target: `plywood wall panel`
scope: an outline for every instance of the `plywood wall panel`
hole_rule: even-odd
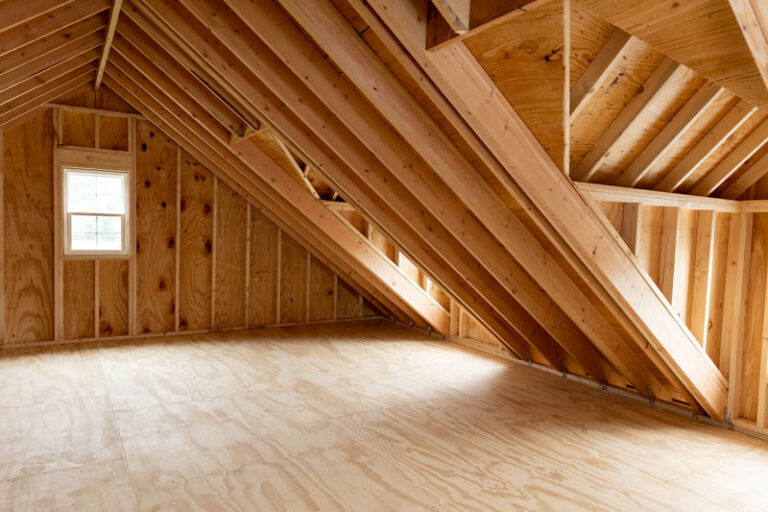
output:
[[[179,290],[179,330],[203,330],[211,328],[212,287],[213,216],[214,197],[213,174],[184,151],[181,158],[181,200],[180,204],[181,220]]]
[[[53,156],[53,129],[52,112],[48,110],[11,129],[5,130],[3,150],[4,166],[4,198],[5,316],[5,330],[4,343],[22,343],[52,340],[54,335],[53,222],[53,184],[52,180]]]
[[[278,228],[256,209],[251,208],[251,236],[248,319],[248,327],[257,327],[275,323],[276,318],[278,247]]]
[[[63,110],[60,113],[61,139],[61,145],[88,147],[95,147],[95,115],[91,113]]]
[[[360,303],[358,294],[350,285],[340,278],[338,280],[337,295],[337,319],[345,319],[360,317]]]
[[[219,179],[218,186],[216,232],[216,268],[215,317],[214,328],[219,329],[245,327],[245,289],[246,267],[247,207],[245,199]]]
[[[176,145],[149,122],[140,120],[137,124],[137,195],[136,199],[137,277],[137,333],[160,333],[174,330],[174,293],[176,233],[176,197],[177,175]]]
[[[100,115],[98,124],[99,136],[99,148],[103,149],[124,151],[128,151],[128,140],[129,120],[126,118]]]
[[[85,261],[63,261],[63,303],[62,334],[65,339],[74,339],[91,338],[95,336],[94,326],[95,320],[95,267],[93,259]]]
[[[739,416],[754,421],[757,415],[757,404],[760,367],[759,353],[762,347],[763,327],[765,312],[765,304],[766,284],[768,276],[768,214],[760,213],[754,215],[751,249],[749,261],[748,288],[746,302],[745,331],[741,339],[741,390],[739,404]]]
[[[281,323],[294,323],[306,321],[307,251],[293,239],[283,234],[281,248],[280,320]]]
[[[128,312],[129,292],[129,265],[127,260],[116,260],[104,259],[99,261],[99,337],[105,337],[127,335],[129,326]]]
[[[310,265],[310,276],[309,283],[310,287],[309,296],[309,321],[321,321],[332,320],[334,315],[334,273],[319,261],[312,257]]]

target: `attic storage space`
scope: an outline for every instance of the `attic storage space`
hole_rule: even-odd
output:
[[[767,508],[768,450],[768,156],[768,10],[757,0],[624,1],[552,0],[505,2],[490,0],[178,0],[4,0],[0,10],[0,510],[761,510]]]

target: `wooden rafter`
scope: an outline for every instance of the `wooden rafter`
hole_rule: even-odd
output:
[[[475,309],[481,312],[481,316],[492,325],[500,326],[498,316],[500,312],[508,318],[514,318],[517,326],[526,326],[522,331],[527,336],[535,335],[532,341],[540,347],[541,351],[546,351],[556,367],[561,367],[562,358],[557,355],[557,343],[552,344],[552,340],[546,335],[546,331],[536,327],[536,325],[526,313],[520,309],[515,300],[507,295],[505,300],[495,299],[499,306],[499,312],[488,306],[488,314],[482,313],[481,301],[475,296],[464,294],[468,284],[474,286],[484,286],[487,293],[503,293],[490,277],[479,277],[472,279],[469,283],[458,278],[450,282],[452,288],[470,304],[475,304]],[[398,190],[392,188],[398,185],[396,180],[382,176],[383,185],[379,187],[382,191],[391,192],[391,201],[397,201],[404,205],[396,207],[399,212],[416,212],[412,215],[408,215],[404,218],[421,225],[421,230],[435,240],[451,240],[450,232],[444,231],[437,220],[421,219],[425,214],[411,193],[406,189]],[[203,35],[200,31],[200,27],[185,28],[184,25],[189,25],[188,17],[181,18],[181,13],[161,10],[162,19],[173,20],[172,26],[177,30],[184,30],[186,37],[190,38],[190,48],[202,48],[201,44],[206,44],[199,38]],[[331,129],[332,114],[322,114],[327,109],[320,104],[315,105],[307,102],[311,96],[303,93],[305,99],[302,103],[308,109],[302,114],[302,119],[316,119],[328,128],[326,132]],[[446,250],[439,250],[434,252],[420,251],[426,260],[427,264],[420,263],[426,268],[434,269],[446,263],[434,264],[430,263],[429,259],[436,259],[438,254],[453,254],[462,255],[467,252],[458,245],[442,246]],[[377,174],[371,171],[382,168],[367,156],[363,156],[361,163],[349,166],[360,171],[367,170],[363,175],[365,181],[371,181]],[[253,99],[264,93],[254,89],[254,84],[259,82],[252,77],[238,78],[231,76],[243,91],[249,91],[248,96]],[[477,268],[470,263],[471,256],[457,256],[452,263],[463,267],[463,272],[478,273]],[[499,333],[500,337],[510,343],[519,343],[515,337],[510,337],[510,327],[492,328],[493,332]],[[345,150],[338,155],[347,159],[355,155],[365,154],[349,144],[350,140],[347,136]],[[269,107],[266,111],[269,116],[283,115],[284,108]],[[391,217],[392,213],[380,214],[376,213],[371,216],[378,219],[390,219],[389,224],[396,221]],[[446,279],[451,270],[445,269],[434,273],[442,279]],[[207,59],[218,59],[217,52],[205,51]],[[423,242],[416,241],[406,243],[410,247],[416,248],[422,246]],[[317,143],[312,141],[304,139],[302,146],[305,149]],[[519,354],[526,354],[527,350],[524,344],[514,351]],[[583,338],[576,332],[571,331],[575,341],[582,342]],[[306,137],[306,131],[300,129],[295,132],[298,137]],[[233,27],[234,23],[227,19],[223,27]],[[333,166],[339,166],[334,161],[338,157],[332,157],[328,162]],[[267,66],[263,65],[252,68],[256,70],[267,70]],[[382,204],[380,199],[367,204],[369,206]],[[345,197],[362,197],[356,194],[349,194],[345,193]],[[401,230],[398,236],[411,236]],[[280,17],[269,17],[270,24]],[[287,89],[287,85],[283,83],[278,89]],[[280,127],[284,129],[289,127],[284,123],[280,123]],[[327,165],[319,165],[326,170],[332,168]],[[405,206],[404,201],[411,201],[411,206]],[[221,56],[222,62],[232,59]],[[513,263],[507,272],[516,267]],[[242,33],[247,33],[247,30],[237,29]],[[254,52],[244,52],[245,56]],[[231,70],[227,69],[228,74],[232,75]],[[259,99],[258,103],[262,104],[263,100]],[[296,140],[293,136],[286,138]],[[316,157],[308,160],[316,161]],[[499,291],[490,292],[494,288]],[[542,345],[546,341],[548,345]]]
[[[75,0],[6,0],[0,3],[0,33],[26,22],[36,17],[54,10],[60,7],[73,2]]]
[[[762,0],[728,0],[734,14],[742,31],[745,40],[752,54],[755,63],[766,87],[768,87],[768,5]]]
[[[665,58],[643,85],[641,89],[630,101],[613,121],[606,131],[602,134],[571,173],[573,181],[588,181],[594,175],[610,153],[614,150],[623,135],[640,117],[645,110],[650,108],[658,97],[658,93],[669,83],[680,79],[685,73],[685,69],[669,58]]]
[[[94,87],[97,91],[100,87],[103,75],[109,56],[122,5],[123,0],[115,0],[110,11],[109,20],[104,43],[102,56],[99,65]]]
[[[670,306],[657,296],[658,291],[633,258],[628,257],[624,245],[604,243],[611,236],[608,227],[557,168],[493,84],[474,57],[461,45],[449,45],[435,52],[425,52],[422,43],[426,30],[423,14],[415,4],[402,0],[393,1],[374,0],[370,3],[417,60],[424,65],[431,77],[483,138],[505,167],[552,223],[554,228],[616,301],[622,304],[621,310],[633,317],[634,325],[644,333],[638,347],[651,356],[661,357],[658,368],[663,371],[669,370],[712,416],[722,419],[727,397],[726,385],[722,376]],[[553,193],[558,200],[552,201]]]
[[[686,131],[724,91],[723,88],[709,82],[701,86],[693,96],[675,115],[643,150],[620,176],[616,179],[615,184],[619,186],[634,186],[643,178],[653,164],[660,159],[671,146],[684,135]]]
[[[727,114],[720,119],[699,141],[666,175],[656,186],[655,190],[667,192],[673,192],[685,182],[707,158],[731,136],[757,109],[742,100],[732,107]]]
[[[721,197],[727,199],[736,199],[744,193],[748,189],[768,173],[768,155],[767,153],[753,163],[721,194]]]
[[[620,29],[615,29],[600,51],[570,91],[570,120],[573,121],[612,72],[618,62],[623,58],[631,43],[631,36]]]
[[[457,34],[461,34],[466,33],[469,29],[470,5],[472,0],[432,0],[433,4],[441,14],[445,20]]]
[[[693,189],[691,193],[695,195],[708,196],[712,194],[741,167],[743,163],[762,147],[768,138],[768,119],[753,130],[749,136],[738,146],[734,149],[713,169],[707,173]]]

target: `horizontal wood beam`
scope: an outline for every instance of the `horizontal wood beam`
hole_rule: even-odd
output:
[[[757,107],[752,106],[741,99],[723,116],[669,172],[655,188],[655,190],[665,192],[675,192],[698,168],[703,162],[733,134],[751,115],[757,111]]]
[[[604,202],[637,203],[652,206],[672,207],[696,210],[706,210],[735,213],[741,212],[741,202],[723,199],[702,197],[696,196],[626,187],[588,183],[576,183],[576,188],[583,193],[587,194],[594,200]]]

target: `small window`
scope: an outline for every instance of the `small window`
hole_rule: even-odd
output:
[[[110,255],[128,255],[127,217],[128,207],[128,172],[78,169],[64,168],[63,185],[65,214],[64,237],[64,247],[65,255],[80,255],[87,256]]]

